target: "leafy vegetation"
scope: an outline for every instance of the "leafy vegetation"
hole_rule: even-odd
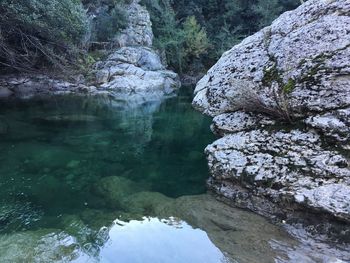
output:
[[[29,70],[47,63],[54,66],[60,67],[71,62],[77,57],[78,51],[78,47],[84,45],[84,37],[87,33],[88,29],[88,22],[86,14],[80,2],[76,0],[0,0],[0,63],[5,66],[21,70]]]
[[[122,11],[119,6],[125,0],[86,0],[82,2],[79,0],[0,0],[0,10],[1,14],[0,21],[0,64],[3,70],[33,71],[45,68],[64,70],[77,64],[80,68],[85,62],[89,64],[90,57],[86,54],[91,41],[108,41],[112,39],[126,23],[126,19]],[[100,7],[101,11],[96,15],[90,15],[88,10],[93,7]]]
[[[90,60],[87,51],[91,42],[103,43],[111,41],[126,25],[127,19],[123,10],[123,5],[131,0],[0,0],[0,64],[6,68],[29,71],[46,67],[62,69],[75,63],[81,65],[83,61]],[[297,0],[152,0],[142,0],[141,3],[146,6],[150,13],[155,37],[154,45],[164,56],[171,67],[180,73],[194,74],[205,70],[209,67],[220,57],[222,53],[247,36],[257,31],[262,27],[267,25],[282,12],[296,7],[301,2]]]
[[[155,46],[161,50],[166,56],[169,65],[178,71],[195,72],[204,70],[211,66],[221,55],[225,51],[229,49],[246,37],[254,33],[263,27],[268,25],[282,12],[295,8],[300,4],[300,0],[176,0],[142,0],[142,3],[147,7],[151,14],[155,36]],[[187,52],[185,36],[191,34],[192,27],[197,27],[196,32],[198,36],[193,36],[192,41],[195,42],[202,38],[200,45],[195,45],[191,47],[191,53],[197,55],[191,56]],[[198,25],[194,26],[194,18]],[[189,17],[193,25],[189,26],[190,22]]]
[[[112,40],[114,36],[118,33],[120,29],[125,27],[126,25],[127,19],[123,11],[119,6],[115,6],[110,10],[111,11],[107,10],[102,11],[100,15],[96,18],[93,24],[94,26],[93,33],[94,31],[93,39],[96,39],[96,41],[108,41]]]

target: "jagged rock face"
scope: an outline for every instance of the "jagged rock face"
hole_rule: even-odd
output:
[[[295,10],[281,15],[272,25],[249,37],[226,53],[197,85],[195,92],[194,107],[206,114],[215,117],[212,129],[215,133],[223,137],[207,147],[206,152],[212,177],[209,181],[209,186],[217,192],[231,199],[238,205],[255,211],[266,216],[285,215],[294,210],[327,214],[341,220],[350,222],[350,168],[349,157],[350,142],[349,138],[350,124],[350,2],[345,0],[310,0]],[[293,123],[286,125],[272,113],[282,105],[295,118]]]
[[[15,74],[1,77],[0,82],[0,89],[5,89],[10,91],[7,97],[4,98],[9,98],[13,97],[23,99],[28,99],[36,96],[59,95],[67,95],[90,96],[106,97],[113,96],[112,93],[94,86],[89,86],[79,82],[75,83],[70,82],[58,79],[54,79],[49,77],[45,75],[33,75],[21,74],[19,75]]]
[[[319,135],[312,132],[302,132],[298,130],[269,132],[264,130],[254,130],[247,132],[241,132],[225,136],[206,148],[209,164],[213,178],[217,181],[223,181],[228,180],[241,185],[258,195],[266,196],[276,202],[295,202],[304,206],[331,213],[342,219],[350,220],[350,173],[348,160],[335,151],[330,151],[322,148]]]
[[[329,138],[333,138],[337,142],[339,142],[339,146],[346,150],[350,150],[350,144],[349,146],[350,136],[350,108],[341,109],[333,111],[323,114],[317,114],[319,115],[309,117],[305,121],[306,124],[320,131]]]
[[[134,0],[128,5],[124,5],[122,10],[125,10],[129,23],[126,29],[124,29],[118,37],[116,41],[121,47],[128,46],[145,46],[150,47],[152,46],[153,38],[152,25],[149,14],[146,8],[139,4],[140,0]]]

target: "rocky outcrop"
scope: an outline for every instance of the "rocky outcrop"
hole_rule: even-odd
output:
[[[295,10],[282,15],[269,26],[260,31],[225,53],[222,57],[197,84],[193,104],[196,109],[214,117],[213,131],[223,137],[207,147],[206,152],[211,173],[209,186],[218,193],[232,199],[236,205],[250,209],[266,216],[277,216],[285,217],[298,211],[307,211],[313,213],[320,213],[350,223],[350,165],[349,161],[350,79],[350,2],[345,0],[310,0]]]
[[[151,48],[145,47],[122,47],[113,53],[106,61],[102,61],[96,64],[97,72],[96,74],[97,80],[103,90],[110,90],[114,92],[126,93],[151,92],[161,91],[165,94],[171,94],[179,85],[177,74],[171,71],[166,70],[162,64],[158,55]]]
[[[70,94],[85,95],[89,94],[94,95],[108,95],[108,92],[100,89],[94,86],[88,86],[82,83],[74,83],[62,80],[51,78],[45,75],[18,75],[14,74],[1,77],[0,82],[0,90],[5,90],[7,95],[1,98],[9,98],[14,97],[24,99],[32,98],[33,96],[50,95],[66,95]]]
[[[127,94],[129,96],[133,93],[144,94],[146,101],[148,97],[154,97],[156,92],[166,95],[171,94],[174,90],[180,86],[179,78],[176,73],[166,70],[158,54],[151,48],[153,39],[152,26],[148,12],[144,7],[139,4],[139,0],[134,0],[129,4],[125,5],[123,8],[126,12],[128,18],[129,24],[121,33],[115,41],[120,48],[113,52],[106,60],[98,62],[95,66],[96,70],[96,79],[101,88],[105,90],[111,90],[115,93]]]

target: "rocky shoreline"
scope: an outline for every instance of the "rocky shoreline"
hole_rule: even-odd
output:
[[[338,221],[345,234],[344,238],[349,240],[348,225],[350,221],[350,165],[349,161],[350,93],[350,65],[349,61],[350,49],[350,2],[343,0],[336,1],[310,0],[295,10],[281,15],[273,24],[250,37],[224,54],[221,58],[198,83],[195,92],[194,107],[204,113],[214,117],[212,131],[222,137],[205,149],[212,178],[208,182],[209,187],[221,196],[227,197],[234,205],[251,210],[267,217],[276,219],[305,218],[316,217]]]

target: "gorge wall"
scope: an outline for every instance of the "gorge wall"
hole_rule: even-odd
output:
[[[349,134],[350,126],[350,2],[345,0],[310,0],[295,10],[283,14],[268,27],[247,38],[227,52],[220,59],[197,84],[193,106],[204,113],[214,117],[212,130],[222,138],[205,148],[211,174],[209,186],[219,194],[227,197],[237,205],[270,217],[280,216],[286,218],[288,214],[298,211],[324,214],[342,221],[350,222],[350,168],[349,164],[350,148]]]

